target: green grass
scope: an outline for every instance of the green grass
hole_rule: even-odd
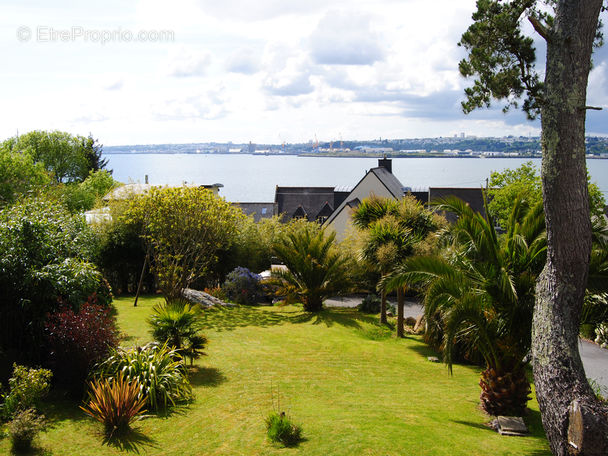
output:
[[[44,410],[54,426],[38,438],[39,445],[53,455],[112,455],[121,453],[121,448],[150,455],[333,455],[551,455],[542,428],[536,401],[530,401],[531,412],[526,420],[533,434],[526,437],[502,437],[484,425],[489,419],[478,408],[479,368],[454,366],[454,376],[449,376],[445,365],[428,362],[426,357],[435,354],[416,336],[398,340],[377,327],[374,318],[349,309],[332,309],[313,316],[302,313],[298,307],[241,307],[205,311],[206,334],[210,341],[206,356],[196,362],[190,375],[197,401],[165,418],[152,417],[140,422],[137,433],[122,441],[103,445],[99,427],[77,409],[77,404],[56,400]],[[304,441],[294,448],[281,448],[267,441],[264,419],[273,408],[273,397],[295,422],[302,425]],[[144,343],[150,340],[145,320],[157,298],[143,298],[135,309],[131,299],[117,299],[118,319],[122,331],[130,336],[125,344]],[[0,441],[0,454],[8,453],[8,438]]]

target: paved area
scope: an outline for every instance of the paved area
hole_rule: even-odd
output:
[[[594,380],[600,387],[604,395],[608,395],[608,349],[603,349],[592,343],[580,339],[579,349],[587,377]],[[329,307],[355,307],[360,304],[364,296],[346,296],[327,299],[324,304]],[[405,317],[417,317],[423,313],[422,304],[412,301],[406,301],[404,311]],[[396,301],[388,300],[391,304],[396,305]]]
[[[579,349],[587,378],[592,379],[600,385],[604,395],[608,395],[608,349],[604,349],[590,342],[584,340],[580,340],[579,345]]]

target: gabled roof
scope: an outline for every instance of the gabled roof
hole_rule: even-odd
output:
[[[361,203],[362,202],[358,199],[360,198],[355,198],[347,202],[346,205],[347,205],[351,208],[357,208]]]
[[[301,206],[305,213],[313,216],[318,213],[326,202],[328,202],[335,207],[334,196],[334,187],[287,187],[277,186],[275,192],[275,201],[277,214],[286,214],[286,219],[293,217],[296,210]]]
[[[355,186],[351,192],[343,201],[340,205],[337,205],[335,210],[325,222],[325,224],[330,224],[343,209],[343,208],[347,206],[351,208],[357,207],[361,202],[357,198],[351,199],[350,196],[366,178],[372,172],[380,182],[395,199],[400,200],[404,194],[404,188],[402,184],[393,174],[383,167],[377,167],[369,170],[359,182]]]
[[[371,168],[369,172],[374,173],[381,182],[387,189],[391,194],[391,195],[397,199],[401,199],[404,194],[404,189],[402,183],[390,172],[386,168],[382,167]]]
[[[333,213],[333,209],[329,204],[327,200],[321,209],[318,213],[317,212],[316,218],[323,217],[328,217]]]
[[[301,205],[297,207],[297,208],[292,215],[292,218],[304,218],[308,219],[308,216],[304,208]]]

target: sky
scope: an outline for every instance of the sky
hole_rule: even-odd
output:
[[[464,88],[472,83],[458,74],[458,64],[465,52],[456,45],[471,21],[475,0],[185,0],[168,1],[160,0],[86,2],[74,0],[3,1],[0,19],[0,51],[3,58],[0,73],[0,139],[36,129],[68,131],[73,134],[92,135],[105,145],[217,142],[289,143],[346,139],[411,138],[461,135],[492,136],[539,134],[540,123],[527,121],[521,112],[502,113],[500,105],[465,116],[460,109]],[[597,51],[589,81],[588,104],[608,108],[608,49]],[[608,112],[590,111],[587,123],[587,134],[608,135]],[[526,25],[526,30],[536,39],[539,63],[544,62],[544,44]]]

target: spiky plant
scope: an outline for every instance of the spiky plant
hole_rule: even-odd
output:
[[[349,286],[347,258],[341,254],[334,244],[335,232],[328,234],[315,223],[308,223],[301,225],[280,237],[274,246],[275,255],[286,265],[287,270],[273,271],[273,278],[279,287],[279,294],[293,297],[301,301],[306,311],[313,312],[321,311],[324,298],[338,294],[346,290]]]
[[[164,410],[179,403],[190,401],[192,397],[192,388],[188,380],[186,369],[182,357],[175,349],[171,349],[167,344],[150,343],[143,347],[137,347],[127,350],[119,348],[112,350],[108,359],[98,366],[97,375],[102,378],[113,379],[124,373],[126,379],[130,381],[137,380],[141,386],[142,393],[147,399],[147,404],[152,411]]]
[[[148,320],[151,327],[151,332],[154,339],[162,344],[166,342],[168,346],[173,348],[183,356],[190,359],[191,365],[194,359],[199,358],[203,353],[207,339],[199,332],[202,328],[202,321],[199,308],[194,306],[183,300],[171,300],[165,303],[155,305]]]
[[[439,208],[458,214],[458,220],[452,228],[453,244],[443,255],[415,257],[409,259],[397,268],[385,284],[389,290],[408,284],[423,284],[425,288],[425,313],[428,331],[434,332],[442,341],[444,359],[451,371],[456,349],[479,353],[485,362],[486,368],[480,381],[482,406],[490,414],[524,413],[530,389],[526,373],[527,356],[531,345],[531,330],[535,282],[545,260],[546,244],[542,204],[529,208],[523,199],[518,200],[513,207],[506,233],[500,238],[492,223],[456,197],[442,200]]]
[[[115,378],[96,380],[89,384],[89,399],[85,406],[79,406],[84,412],[104,425],[105,432],[108,437],[124,434],[129,430],[131,425],[138,417],[144,413],[147,399],[141,392],[139,382],[135,379],[130,379],[121,372]]]

